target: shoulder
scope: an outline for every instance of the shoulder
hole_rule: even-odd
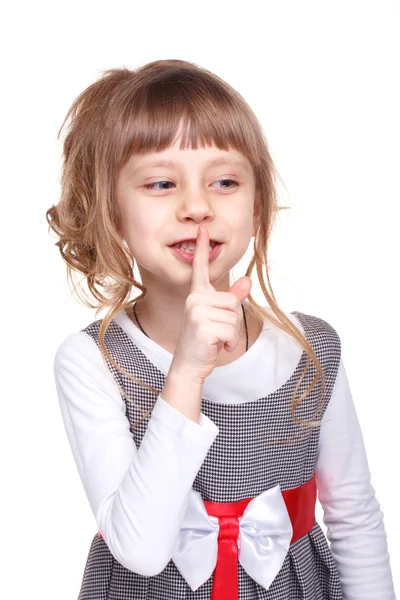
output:
[[[67,369],[78,369],[91,364],[94,370],[95,365],[102,361],[99,349],[96,344],[94,339],[84,331],[79,331],[70,334],[59,345],[56,350],[53,363],[54,369],[56,371],[62,368]]]
[[[340,346],[340,338],[336,329],[332,324],[332,323],[319,316],[313,315],[299,311],[295,311],[282,310],[285,316],[300,330],[303,335],[312,334],[315,336],[321,335],[322,336],[327,336],[336,341]],[[269,306],[262,305],[262,308],[273,317],[275,316],[272,310]],[[265,327],[269,329],[277,329],[275,325],[267,320],[265,322]]]
[[[61,342],[56,351],[54,361],[55,363],[68,357],[75,358],[79,356],[94,357],[101,355],[99,341],[99,334],[103,319],[97,319],[87,325],[79,331],[74,332],[70,334]],[[110,331],[114,330],[116,326],[115,320],[112,320],[107,329],[106,338],[110,335]]]
[[[337,374],[342,355],[342,346],[340,337],[334,325],[329,321],[322,317],[298,311],[293,311],[293,314],[301,324],[303,329],[303,333],[316,355],[321,365],[329,379],[333,381]]]
[[[285,313],[290,317],[298,322],[301,326],[304,332],[307,332],[317,337],[319,336],[328,338],[340,345],[340,337],[336,328],[332,323],[321,317],[298,311],[292,311],[292,313]]]
[[[54,379],[61,403],[72,405],[77,402],[83,402],[86,406],[90,402],[97,406],[99,402],[116,404],[121,411],[124,406],[118,389],[101,352],[94,339],[83,331],[79,331],[71,334],[63,340],[57,349],[54,357],[53,366]]]

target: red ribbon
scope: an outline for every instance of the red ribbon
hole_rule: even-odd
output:
[[[239,520],[248,504],[254,498],[247,498],[236,502],[228,503],[216,503],[204,500],[205,507],[209,515],[218,517],[219,525],[217,564],[214,571],[214,575],[211,600],[238,600],[238,550]],[[317,494],[315,475],[310,480],[301,486],[283,491],[282,495],[291,521],[293,532],[291,544],[308,533],[315,524],[315,509]],[[99,530],[97,535],[102,536]]]
[[[211,600],[238,600],[238,550],[239,520],[248,504],[253,498],[249,498],[230,503],[216,503],[208,501],[203,501],[209,515],[218,517],[219,521],[218,552],[212,590]],[[310,480],[301,486],[284,491],[282,493],[292,525],[293,532],[291,544],[311,530],[315,523],[316,485],[315,476]]]

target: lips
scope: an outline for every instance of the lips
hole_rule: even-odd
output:
[[[189,243],[190,242],[196,243],[197,239],[198,238],[185,238],[187,239],[183,239],[177,240],[168,247],[170,247],[174,246],[177,244]],[[209,242],[212,242],[216,244],[221,244],[222,242],[211,238],[210,237]]]
[[[184,241],[186,242],[178,242],[171,247],[182,248],[185,246],[189,244],[194,244],[195,247],[197,243],[193,242],[188,242]],[[211,240],[210,239],[209,245],[212,249],[213,248],[218,245],[218,243]]]

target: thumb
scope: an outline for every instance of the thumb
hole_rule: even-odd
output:
[[[228,292],[233,293],[238,297],[240,302],[242,303],[244,299],[248,296],[252,286],[252,280],[247,276],[243,276],[232,285]]]

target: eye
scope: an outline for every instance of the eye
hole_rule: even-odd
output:
[[[149,189],[155,189],[153,186],[161,184],[168,184],[175,185],[171,182],[167,181],[160,181],[158,182],[152,182],[154,183],[144,185],[144,188]],[[164,189],[169,189],[167,188],[161,188]]]
[[[216,183],[229,182],[234,184],[234,186],[238,186],[238,183],[236,181],[228,179],[223,179],[215,182]],[[227,189],[231,189],[231,186],[229,187],[224,186],[226,190]]]

